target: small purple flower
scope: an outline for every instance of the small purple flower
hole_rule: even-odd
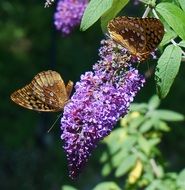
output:
[[[80,24],[81,19],[88,2],[87,0],[59,0],[57,6],[56,11],[54,15],[54,23],[56,27],[57,30],[62,31],[60,32],[64,35],[66,35],[70,34],[73,29]]]
[[[134,68],[131,65],[131,57],[123,47],[117,45],[110,39],[108,40],[102,40],[102,46],[99,51],[100,60],[93,67],[93,72],[87,72],[81,76],[80,82],[77,82],[75,86],[75,92],[71,98],[70,102],[65,106],[63,116],[61,120],[61,127],[62,133],[61,137],[64,142],[64,146],[67,156],[69,170],[69,174],[72,179],[77,177],[79,173],[87,161],[93,149],[97,146],[98,142],[108,135],[116,124],[120,117],[122,117],[127,114],[130,102],[132,102],[134,97],[143,85],[145,81],[144,77]]]

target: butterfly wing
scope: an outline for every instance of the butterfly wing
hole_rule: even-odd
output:
[[[64,83],[61,77],[57,72],[49,70],[50,71],[44,71],[40,73],[37,74],[33,79],[29,85],[27,85],[21,89],[16,91],[11,95],[11,99],[16,103],[26,108],[38,111],[49,112],[53,112],[62,110],[64,106],[68,99],[68,96],[65,87]]]
[[[17,104],[28,109],[35,110],[35,111],[39,111],[54,112],[55,110],[55,108],[47,104],[41,100],[36,97],[33,93],[33,90],[31,86],[29,85],[27,85],[21,89],[18,90],[11,94],[11,100],[15,102]]]
[[[123,16],[121,17],[117,17],[109,22],[108,26],[108,30],[110,34],[110,35],[116,42],[120,44],[124,47],[127,48],[130,53],[140,58],[140,60],[145,60],[149,55],[158,45],[162,39],[164,34],[164,29],[163,25],[160,21],[160,20],[153,18],[143,18],[127,17]]]
[[[146,41],[147,42],[145,47],[141,52],[141,53],[144,52],[148,51],[151,52],[155,50],[161,41],[164,35],[164,27],[160,20],[155,18],[143,18],[141,23],[142,27],[145,27]]]
[[[33,89],[33,93],[40,99],[41,99],[49,105],[55,106],[54,107],[58,110],[59,108],[59,110],[63,109],[64,106],[68,99],[68,94],[67,96],[66,88],[64,82],[61,77],[60,74],[55,71],[54,71],[48,70],[50,71],[45,71],[40,73],[35,76],[31,83]]]
[[[124,47],[127,48],[130,53],[135,55],[138,51],[142,51],[142,50],[146,44],[146,37],[144,31],[144,29],[140,24],[139,20],[136,19],[132,17],[127,17],[121,16],[123,17],[117,17],[109,22],[108,26],[108,30],[110,34],[110,35],[113,39]]]

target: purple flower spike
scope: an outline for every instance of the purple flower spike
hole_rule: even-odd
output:
[[[61,32],[64,36],[70,34],[73,29],[80,24],[81,19],[88,2],[87,0],[59,0],[57,6],[56,11],[54,15],[54,23],[56,27],[57,30],[61,31]]]
[[[134,97],[143,85],[145,81],[144,77],[138,73],[136,69],[131,67],[131,59],[126,50],[122,47],[116,44],[111,40],[102,40],[102,46],[99,51],[100,59],[93,67],[93,72],[87,72],[81,76],[80,82],[77,82],[75,86],[75,91],[69,103],[65,106],[63,116],[61,120],[61,127],[62,133],[61,137],[64,142],[64,148],[67,154],[68,165],[69,169],[69,174],[72,179],[76,178],[90,156],[93,149],[97,146],[98,142],[108,135],[116,124],[120,117],[122,117],[127,114],[130,102],[132,102]]]

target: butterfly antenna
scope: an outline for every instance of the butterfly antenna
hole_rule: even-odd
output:
[[[49,133],[52,129],[58,120],[61,116],[63,114],[59,114],[57,117],[57,118],[52,125],[48,130],[47,132]]]

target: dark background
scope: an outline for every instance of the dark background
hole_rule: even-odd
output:
[[[44,1],[28,0],[23,1],[19,0],[9,1],[1,0],[0,5],[0,189],[25,189],[29,190],[34,189],[49,189],[56,190],[60,189],[62,185],[67,184],[73,185],[81,190],[91,189],[99,182],[105,180],[109,180],[109,178],[104,179],[101,175],[101,166],[98,161],[102,150],[101,145],[95,150],[86,168],[77,181],[70,180],[68,176],[66,158],[62,148],[63,143],[60,138],[60,119],[50,133],[46,133],[57,117],[57,113],[39,113],[27,110],[14,104],[10,99],[10,94],[19,88],[30,82],[33,77],[40,71],[51,69],[58,71],[66,82],[70,79],[74,81],[78,81],[82,73],[91,69],[92,65],[98,60],[98,51],[100,40],[104,37],[101,31],[99,22],[85,32],[80,32],[77,28],[69,37],[63,38],[59,32],[55,31],[53,24],[53,14],[55,9],[55,5],[44,10]],[[161,146],[161,150],[165,160],[170,163],[168,169],[177,172],[181,170],[185,165],[185,132],[184,123],[171,124],[171,132],[166,134],[163,138]],[[166,109],[170,109],[185,114],[185,78],[184,74],[185,66],[183,63],[179,74],[169,94],[166,99],[162,101],[161,108]],[[155,86],[154,79],[151,77],[145,86],[136,97],[135,102],[147,101],[155,92]],[[133,5],[128,5],[126,10],[125,15],[133,15],[141,16],[144,11],[144,6],[133,7]],[[150,60],[148,63],[141,66],[143,71],[148,69],[152,64]]]

